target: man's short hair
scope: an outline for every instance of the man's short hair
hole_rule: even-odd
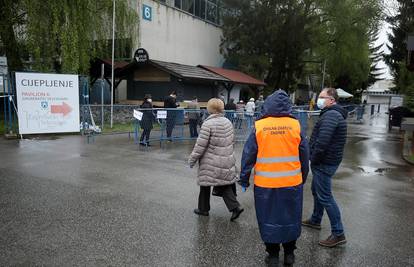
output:
[[[334,98],[335,101],[338,101],[339,97],[336,89],[334,88],[325,88],[324,91],[326,91],[327,95],[333,98]]]

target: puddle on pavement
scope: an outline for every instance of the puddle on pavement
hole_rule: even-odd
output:
[[[357,144],[361,142],[363,142],[370,139],[370,138],[363,136],[350,136],[349,138],[350,142],[349,140],[348,144],[351,143]]]
[[[400,142],[402,141],[402,137],[390,136],[388,136],[385,140],[385,141],[390,142]]]
[[[62,138],[58,136],[54,136],[50,135],[52,136],[36,136],[28,137],[24,136],[24,140],[37,141],[44,141],[57,140]]]
[[[361,171],[364,174],[371,174],[376,173],[374,174],[384,175],[386,173],[391,171],[393,169],[391,168],[378,168],[366,166],[358,166],[357,169]]]

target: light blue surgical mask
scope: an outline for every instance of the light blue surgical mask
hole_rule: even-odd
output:
[[[318,98],[317,102],[317,106],[320,110],[321,109],[325,108],[325,100],[327,99],[319,98]]]

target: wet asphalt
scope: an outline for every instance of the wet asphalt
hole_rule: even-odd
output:
[[[138,149],[126,135],[98,136],[93,144],[87,144],[85,138],[78,136],[68,136],[56,138],[37,138],[29,140],[0,140],[0,266],[264,266],[265,251],[258,232],[251,187],[246,193],[238,192],[238,199],[246,210],[236,222],[229,222],[230,216],[221,198],[212,197],[211,202],[212,209],[209,217],[196,217],[192,211],[197,205],[198,188],[196,184],[196,170],[188,168],[186,160],[192,148],[192,142],[166,144],[163,148],[154,146],[147,150]],[[366,117],[363,124],[350,122],[348,139],[344,160],[333,182],[334,194],[340,207],[348,242],[345,246],[329,249],[318,246],[318,240],[327,237],[330,231],[329,221],[325,213],[322,231],[304,229],[297,245],[295,266],[414,266],[414,167],[404,162],[401,156],[402,138],[397,128],[388,133],[385,114],[372,118]],[[304,219],[311,214],[313,202],[310,190],[310,176],[305,190]],[[243,147],[240,143],[236,148],[239,158]]]

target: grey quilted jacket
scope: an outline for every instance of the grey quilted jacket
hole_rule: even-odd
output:
[[[190,166],[194,166],[197,161],[199,161],[198,178],[198,185],[203,186],[219,186],[233,184],[238,180],[238,176],[236,173],[236,162],[234,154],[234,135],[232,123],[222,114],[212,114],[203,123],[196,143],[188,161]]]

